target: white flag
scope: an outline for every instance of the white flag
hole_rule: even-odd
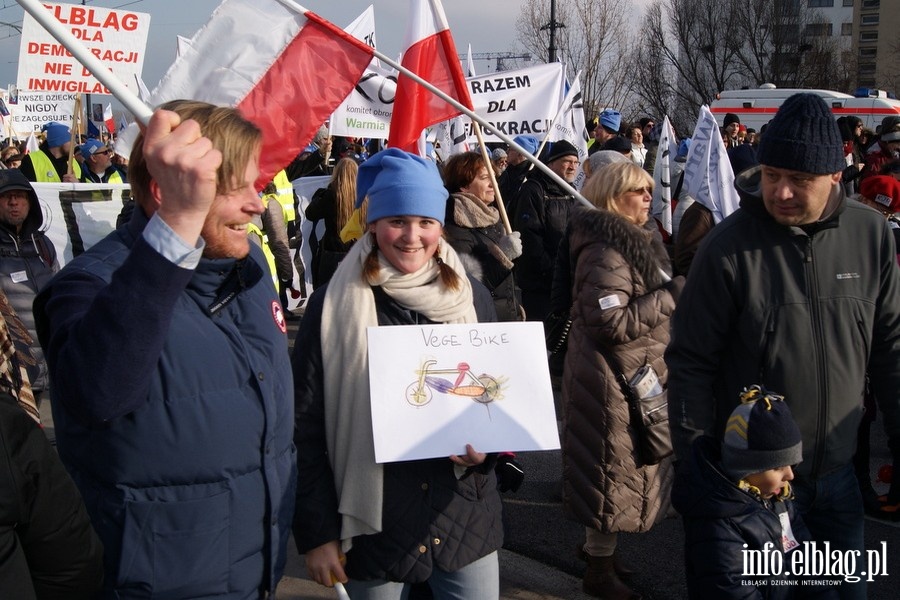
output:
[[[692,139],[684,171],[684,190],[712,212],[716,225],[739,207],[739,197],[734,186],[734,175],[717,123],[708,106],[703,105]]]
[[[29,135],[25,143],[25,153],[27,154],[33,151],[38,151],[40,145],[33,132],[29,134]]]
[[[671,235],[673,230],[672,223],[672,211],[671,162],[677,154],[677,145],[674,130],[667,116],[665,116],[662,125],[653,176],[654,180],[654,189],[651,207],[651,214],[661,225],[664,230]]]
[[[187,52],[192,45],[192,40],[181,35],[177,35],[176,52],[176,58],[177,58],[187,53]]]
[[[573,144],[579,151],[579,159],[582,163],[588,159],[587,135],[585,127],[585,122],[582,93],[579,72],[572,83],[555,116],[547,136],[548,141],[566,140]],[[580,169],[572,186],[579,190],[585,181],[584,171]]]
[[[469,43],[467,53],[467,70],[466,77],[477,77],[476,72],[472,55],[472,50],[471,45]]]

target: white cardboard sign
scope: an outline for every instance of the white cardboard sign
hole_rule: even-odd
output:
[[[369,376],[376,461],[381,463],[465,454],[467,442],[480,452],[551,450],[560,447],[542,324],[534,322],[368,327]]]

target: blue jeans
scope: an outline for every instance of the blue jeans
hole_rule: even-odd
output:
[[[497,552],[494,552],[454,572],[445,572],[435,567],[428,582],[432,590],[435,600],[499,600],[499,565]],[[350,580],[345,586],[349,595],[352,600],[406,600],[410,592],[410,584],[380,580],[364,581]]]
[[[854,469],[852,463],[816,479],[798,478],[792,482],[798,508],[806,525],[815,541],[820,544],[826,541],[830,542],[832,550],[836,549],[845,552],[849,550],[859,550],[858,561],[861,565],[857,570],[865,570],[864,513],[862,499]],[[866,600],[866,584],[864,576],[860,582],[854,583],[843,582],[837,589],[842,600]]]

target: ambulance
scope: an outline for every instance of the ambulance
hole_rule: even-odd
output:
[[[757,89],[730,90],[721,92],[709,107],[721,126],[727,113],[733,113],[739,116],[741,125],[758,130],[766,123],[771,120],[784,100],[794,94],[802,92],[817,94],[829,105],[835,117],[848,116],[856,116],[862,120],[865,127],[875,130],[885,117],[893,115],[900,117],[900,100],[890,98],[884,91],[861,88],[853,95],[827,90],[778,88],[771,84],[765,84]]]

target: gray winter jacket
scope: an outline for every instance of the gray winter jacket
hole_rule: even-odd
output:
[[[31,353],[38,364],[40,375],[31,383],[34,391],[41,391],[47,388],[49,383],[46,363],[36,335],[32,304],[37,293],[59,269],[55,248],[42,230],[43,216],[37,196],[27,179],[17,169],[0,171],[0,193],[15,189],[25,189],[29,200],[29,212],[18,233],[13,226],[0,222],[0,286],[32,338]]]
[[[892,448],[900,449],[900,271],[897,267],[894,240],[884,218],[875,211],[845,197],[837,185],[822,221],[801,227],[780,226],[766,211],[759,190],[759,169],[743,173],[736,182],[742,206],[707,235],[693,263],[688,281],[673,319],[672,341],[668,349],[670,421],[676,453],[682,461],[688,457],[691,440],[705,432],[720,438],[729,414],[739,402],[739,393],[746,385],[761,384],[784,395],[802,432],[804,460],[797,469],[798,476],[818,477],[849,463],[855,451],[867,371],[880,404]]]

